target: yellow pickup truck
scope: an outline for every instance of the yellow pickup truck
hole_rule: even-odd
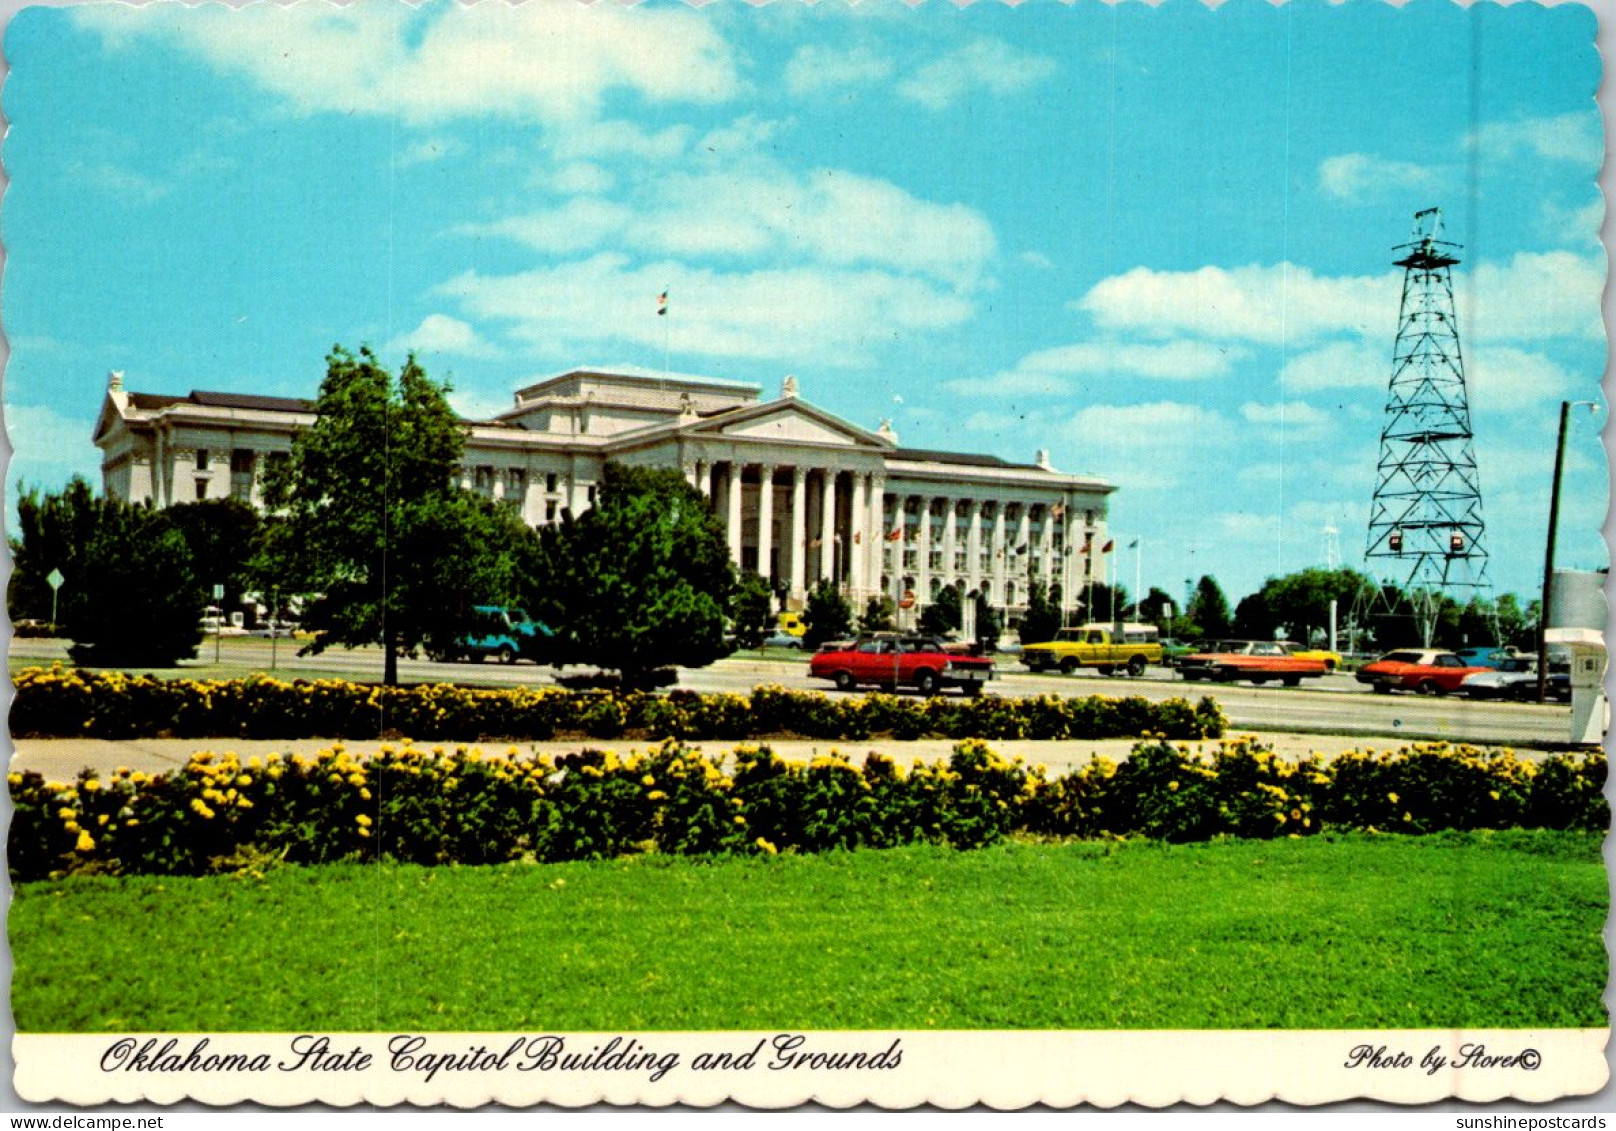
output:
[[[1058,669],[1068,675],[1082,667],[1094,667],[1100,674],[1109,675],[1120,669],[1135,677],[1142,675],[1148,665],[1162,663],[1162,647],[1155,639],[1125,631],[1119,634],[1110,628],[1091,626],[1060,629],[1053,641],[1023,646],[1021,656],[1023,662],[1032,672]]]

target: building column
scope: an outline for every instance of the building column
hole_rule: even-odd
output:
[[[739,569],[742,559],[742,464],[732,460],[729,464],[727,482],[727,529],[728,543],[732,561]]]
[[[915,590],[917,598],[917,607],[930,604],[930,554],[932,542],[931,533],[932,526],[930,508],[932,500],[929,496],[920,496],[919,527],[916,540],[916,555]]]
[[[699,491],[698,464],[696,461],[684,461],[681,466],[683,474],[688,484]]]
[[[865,585],[865,535],[868,483],[868,474],[855,471],[850,476],[850,507],[849,534],[847,543],[849,587],[855,599],[862,596]]]
[[[884,516],[885,481],[883,476],[872,473],[869,479],[869,488],[866,512],[868,516],[865,553],[866,569],[866,587],[871,593],[878,594],[882,592],[881,582],[884,550],[887,543]]]
[[[1040,573],[1048,585],[1057,584],[1059,580],[1056,576],[1053,568],[1055,563],[1053,545],[1054,525],[1055,521],[1051,506],[1046,504],[1043,509],[1042,530],[1040,542]],[[1065,599],[1064,587],[1062,587],[1062,601]]]
[[[698,461],[698,486],[705,500],[712,504],[714,500],[714,474],[715,466],[712,461]]]
[[[805,600],[806,557],[807,549],[806,518],[806,476],[803,466],[797,465],[791,468],[791,517],[789,583],[788,600],[799,604]]]
[[[837,556],[835,543],[836,471],[832,468],[825,468],[822,473],[823,487],[821,494],[820,552],[819,575],[822,580],[834,580],[832,573],[834,562]]]
[[[1006,531],[1005,504],[1002,500],[996,502],[990,563],[993,569],[1000,606],[1008,607],[1005,584],[1008,551],[1005,542]]]
[[[773,515],[774,503],[773,478],[776,468],[773,464],[762,464],[759,468],[759,517],[757,555],[757,573],[769,583],[772,591],[773,573],[771,562],[772,556]]]
[[[984,577],[984,572],[981,567],[981,499],[972,499],[968,501],[969,515],[969,526],[967,538],[967,583],[970,588],[981,589]]]
[[[945,569],[945,580],[951,585],[956,574],[957,535],[957,512],[958,500],[948,497],[944,502],[945,521],[943,558]]]

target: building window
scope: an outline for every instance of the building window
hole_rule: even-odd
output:
[[[546,502],[546,522],[551,523],[555,522],[557,517],[558,507],[557,501],[552,499]]]
[[[558,489],[558,476],[556,472],[551,472],[546,475],[546,484],[545,489],[548,494],[555,494]]]
[[[589,505],[593,506],[596,500],[596,485],[589,485],[587,492],[587,500]]]
[[[249,449],[233,449],[231,455],[231,470],[233,474],[242,474],[251,475],[255,465],[255,453]]]
[[[524,495],[526,490],[526,470],[521,468],[512,468],[507,471],[507,494],[518,497]]]
[[[487,465],[482,465],[475,468],[474,477],[475,488],[478,492],[488,494],[492,492],[494,468]]]
[[[196,500],[203,500],[207,498],[208,479],[200,477],[194,479],[195,486]]]
[[[209,470],[210,464],[210,453],[208,449],[204,448],[197,448],[195,455],[195,467],[197,471],[205,471]]]

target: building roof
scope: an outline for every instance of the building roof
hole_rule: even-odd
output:
[[[983,467],[1000,468],[1011,470],[1047,470],[1030,463],[1013,463],[996,456],[970,453],[900,447],[893,454],[892,458],[920,462],[931,462]]]
[[[315,403],[306,399],[262,395],[194,390],[186,396],[129,392],[130,403],[136,408],[143,410],[156,410],[179,404],[191,404],[200,406],[233,409],[307,413],[314,411]]]

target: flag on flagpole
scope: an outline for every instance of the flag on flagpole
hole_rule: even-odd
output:
[[[1139,544],[1139,539],[1135,538],[1129,543],[1128,548],[1130,549],[1134,549],[1138,548]]]
[[[900,526],[895,528],[887,535],[888,541],[900,542],[903,538],[903,528]]]
[[[1108,554],[1112,552],[1114,548],[1114,540],[1108,540],[1101,549],[1101,554]]]
[[[855,531],[853,535],[853,542],[856,544],[861,544],[862,538],[862,531]]]
[[[1093,542],[1093,535],[1091,531],[1086,537],[1082,549],[1082,553],[1087,554],[1091,551]]]
[[[1058,519],[1062,517],[1064,513],[1064,508],[1063,504],[1057,503],[1051,509],[1051,516]]]
[[[659,296],[657,302],[658,303],[657,312],[658,317],[667,315],[669,306],[669,292],[665,289]]]

